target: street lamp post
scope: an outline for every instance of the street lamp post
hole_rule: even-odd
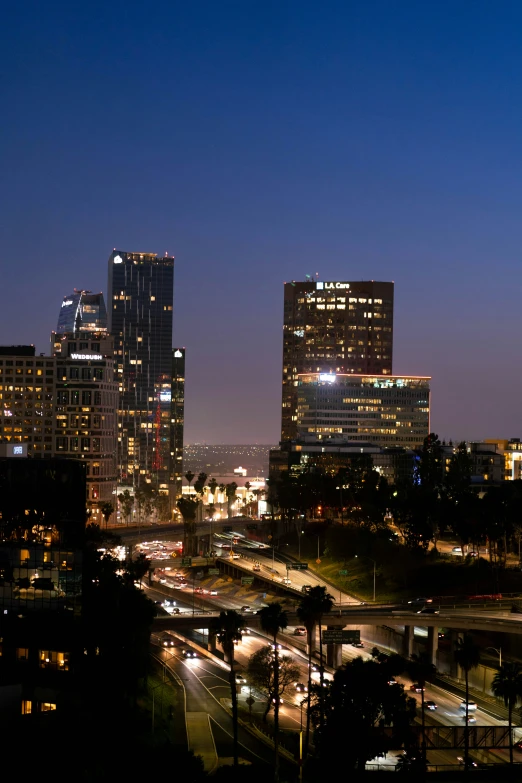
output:
[[[495,651],[499,656],[499,668],[503,667],[502,666],[502,648],[488,647],[485,649]]]
[[[376,562],[374,559],[364,555],[361,556],[355,555],[356,559],[358,557],[365,558],[369,560],[373,563],[373,601],[375,604],[376,596]]]

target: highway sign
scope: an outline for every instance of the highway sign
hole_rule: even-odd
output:
[[[323,643],[350,644],[356,642],[360,642],[360,630],[329,629],[322,632],[322,639]]]
[[[225,533],[233,532],[232,531],[232,526],[226,525],[225,524],[222,528],[222,532]]]
[[[181,561],[181,565],[190,567],[192,564],[192,558],[190,557],[183,557]]]
[[[215,568],[209,568],[208,573],[210,575],[219,575],[219,569]]]
[[[339,575],[342,576],[347,576],[348,574],[348,570],[342,569],[343,570],[339,570]]]
[[[254,577],[246,576],[242,576],[241,578],[241,582],[242,586],[245,585],[252,585],[254,580]]]
[[[257,530],[257,526],[258,527],[256,523],[246,524],[247,531],[248,530],[252,531]]]
[[[288,564],[287,562],[287,570],[307,570],[308,568],[308,563],[292,563]]]

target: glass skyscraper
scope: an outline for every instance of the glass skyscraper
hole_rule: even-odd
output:
[[[297,388],[299,373],[392,374],[393,314],[394,284],[390,282],[366,281],[342,282],[308,280],[304,282],[295,281],[284,285],[284,319],[282,397],[282,440],[294,439],[298,434],[297,413]]]
[[[114,250],[109,259],[108,290],[108,329],[114,340],[115,361],[119,386],[118,441],[118,459],[121,484],[137,488],[141,481],[147,481],[160,492],[168,495],[171,479],[170,416],[171,408],[174,257]]]
[[[62,302],[57,325],[57,334],[66,334],[77,335],[82,332],[99,332],[107,330],[107,316],[103,293],[94,294],[90,291],[75,288],[73,293],[64,297]]]

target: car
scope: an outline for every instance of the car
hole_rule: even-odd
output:
[[[272,701],[275,705],[277,700],[276,698],[277,697],[273,697],[272,700]],[[279,704],[282,704],[284,700],[280,696],[279,700]]]
[[[235,680],[236,684],[243,685],[247,683],[247,681],[243,674],[239,673],[236,673],[235,678]]]
[[[452,554],[457,555],[462,555],[462,547],[460,546],[456,546],[452,548]]]
[[[308,687],[306,684],[297,682],[299,683],[295,683],[295,688],[297,692],[308,692]]]
[[[270,646],[273,652],[276,648],[276,645],[273,644],[275,643],[271,643]],[[277,650],[280,651],[282,650],[282,645],[278,643],[277,645]]]
[[[249,635],[251,632],[249,628],[242,628],[240,632],[241,632],[242,635]]]
[[[391,677],[388,681],[388,685],[394,685],[398,684],[394,677]]]
[[[416,604],[427,603],[431,603],[432,599],[431,598],[421,597],[417,597],[417,598],[409,600],[408,603],[409,605]]]
[[[189,584],[185,581],[180,581],[179,584],[180,588],[186,588],[188,585]]]
[[[476,711],[478,707],[477,703],[473,701],[468,701],[467,706],[468,712],[472,711]],[[463,700],[460,705],[460,710],[465,710],[466,708],[466,702],[467,701]]]
[[[467,723],[470,724],[475,724],[477,721],[475,715],[468,715],[467,718]],[[464,714],[463,719],[465,723],[466,721],[466,717]]]
[[[249,612],[250,610],[250,606],[248,605],[244,605],[241,607],[241,611],[244,612]]]
[[[260,572],[261,570],[261,568],[259,564],[254,564],[253,568],[251,569],[255,572]]]
[[[231,554],[231,558],[235,560],[240,559],[240,555],[236,553],[232,553],[234,554]]]
[[[438,706],[434,701],[430,700],[426,700],[424,703],[424,708],[431,711],[434,711],[438,709]]]
[[[282,581],[283,583],[284,584],[288,586],[291,585],[291,581],[288,577],[284,577]]]
[[[324,675],[324,667],[321,667],[320,664],[317,663],[313,663],[312,662],[311,667],[312,672],[317,673],[321,673],[321,671],[322,671]]]
[[[439,610],[431,606],[427,606],[416,612],[419,614],[434,614],[438,615],[439,614]]]
[[[473,760],[473,759],[469,758],[468,760],[468,764],[469,768],[478,768],[478,763]],[[457,756],[457,760],[459,763],[459,765],[464,765],[465,761],[464,757],[460,756]]]
[[[172,608],[171,611],[172,614],[178,615],[182,612],[181,611],[179,608],[175,607],[176,608]]]
[[[167,639],[163,640],[163,646],[166,647],[171,647],[175,646],[175,641],[172,639]]]
[[[213,596],[217,596],[218,595],[218,591],[216,589],[212,589],[209,591],[209,595]]]
[[[305,627],[297,626],[299,627],[295,627],[293,634],[293,635],[298,636],[305,636],[306,634],[306,629]]]
[[[183,652],[183,656],[188,659],[195,658],[197,658],[197,653],[194,651],[190,649],[185,649]]]
[[[422,693],[426,689],[418,683],[413,683],[410,687],[410,691],[413,691],[417,693]]]
[[[364,648],[364,643],[360,641],[357,641],[352,643],[352,646],[356,648]]]
[[[194,591],[197,594],[202,594],[204,593],[204,589],[201,587],[196,587]]]
[[[513,747],[514,749],[519,752],[522,752],[522,740],[521,740],[517,742],[513,745]]]

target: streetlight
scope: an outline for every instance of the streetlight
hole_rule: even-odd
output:
[[[502,649],[501,647],[497,649],[498,648],[492,647],[487,647],[486,650],[492,650],[496,652],[499,656],[499,669],[502,665]]]
[[[373,601],[375,604],[376,596],[376,561],[369,557],[364,555],[361,556],[355,555],[356,559],[358,557],[365,558],[373,562]]]

